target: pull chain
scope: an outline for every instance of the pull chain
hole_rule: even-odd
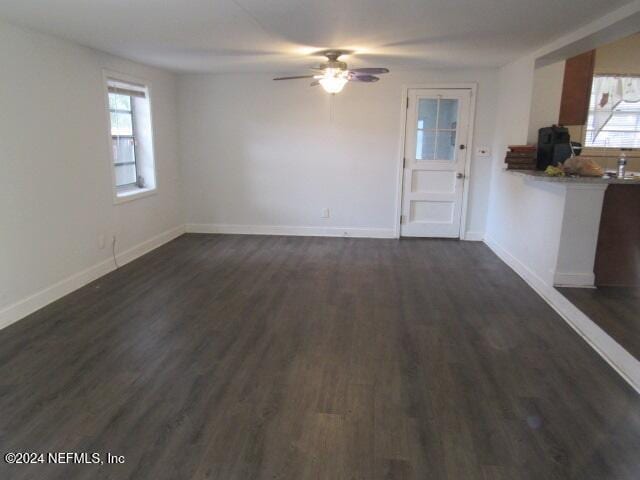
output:
[[[329,117],[330,123],[333,123],[334,115],[334,100],[335,94],[331,94],[330,96],[329,109]]]

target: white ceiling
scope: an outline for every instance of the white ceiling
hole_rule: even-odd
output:
[[[623,0],[56,0],[0,0],[0,17],[14,23],[69,39],[81,44],[145,63],[180,71],[295,73],[323,60],[308,54],[321,49],[332,48],[350,49],[356,52],[347,59],[351,67],[382,66],[398,69],[412,69],[433,67],[498,66],[628,2]]]

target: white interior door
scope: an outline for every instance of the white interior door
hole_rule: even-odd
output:
[[[401,228],[401,236],[436,237],[460,237],[462,203],[470,113],[471,89],[409,89],[408,96],[405,141]]]

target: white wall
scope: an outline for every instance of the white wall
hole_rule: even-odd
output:
[[[186,190],[186,224],[212,225],[241,226],[237,231],[247,231],[247,226],[273,226],[363,229],[370,234],[392,234],[395,223],[399,145],[402,109],[402,87],[407,84],[455,82],[478,82],[478,103],[476,112],[475,145],[491,145],[494,129],[497,92],[497,71],[481,69],[405,73],[393,72],[376,84],[346,86],[344,91],[332,98],[319,87],[311,88],[306,80],[276,82],[268,75],[182,75],[179,80],[181,153]],[[490,176],[491,158],[473,158],[467,230],[481,238],[484,231]],[[331,209],[331,219],[321,219],[321,212],[324,207]]]
[[[534,73],[531,110],[530,114],[528,136],[527,141],[531,144],[536,144],[538,139],[538,129],[549,126],[554,124],[558,124],[561,100],[565,66],[565,62],[563,61],[537,68]]]
[[[526,143],[528,131],[533,85],[534,61],[532,57],[527,57],[502,68],[500,74],[500,96],[494,148],[496,158],[492,170],[491,195],[488,212],[486,238],[491,244],[496,244],[516,258],[528,265],[540,278],[549,278],[550,273],[555,269],[555,259],[546,254],[545,242],[559,241],[561,218],[551,207],[559,196],[552,188],[545,190],[531,187],[520,177],[504,172],[503,159],[508,145]],[[548,222],[544,222],[544,217],[535,222],[530,222],[530,215],[547,215]],[[548,229],[538,230],[538,226],[547,223]]]
[[[176,77],[172,74],[146,67],[48,36],[0,23],[0,62],[2,66],[0,134],[0,327],[12,321],[110,268],[110,235],[117,235],[118,252],[126,251],[183,224],[179,178],[176,117]],[[102,72],[104,67],[146,79],[151,82],[154,120],[158,191],[155,195],[117,206],[112,204],[110,158],[104,99]],[[98,249],[98,237],[105,234],[107,247]]]

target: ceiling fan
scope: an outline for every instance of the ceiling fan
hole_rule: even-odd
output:
[[[345,62],[339,61],[339,57],[347,53],[347,52],[339,50],[327,50],[319,53],[320,54],[326,56],[328,60],[312,70],[317,71],[315,75],[307,75],[283,77],[274,78],[275,81],[284,80],[313,78],[311,86],[321,85],[326,92],[334,94],[341,92],[347,82],[375,82],[380,79],[374,75],[388,73],[390,69],[384,68],[366,68],[348,69]]]

